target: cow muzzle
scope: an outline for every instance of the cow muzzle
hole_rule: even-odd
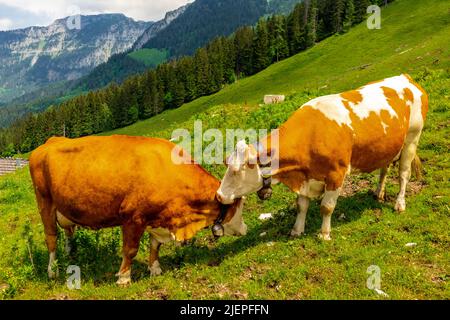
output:
[[[221,204],[225,205],[229,205],[234,203],[235,201],[235,197],[233,196],[225,197],[219,189],[216,194],[216,198]]]

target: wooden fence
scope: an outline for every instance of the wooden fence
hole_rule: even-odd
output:
[[[23,159],[16,159],[9,158],[5,159],[0,159],[0,176],[14,172],[19,169],[24,167],[28,165],[28,161]]]

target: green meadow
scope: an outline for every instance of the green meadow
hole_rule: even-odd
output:
[[[245,237],[227,237],[214,241],[210,230],[201,231],[189,245],[179,247],[172,243],[161,248],[162,276],[151,277],[147,269],[149,236],[144,237],[133,271],[133,284],[125,289],[115,285],[115,275],[121,263],[121,233],[119,228],[99,231],[77,230],[76,240],[77,251],[73,257],[65,256],[63,231],[58,242],[59,279],[52,281],[47,280],[48,253],[45,245],[43,229],[36,205],[29,173],[27,169],[0,178],[0,298],[7,299],[450,299],[450,62],[450,19],[448,13],[450,1],[425,0],[421,1],[398,0],[382,11],[382,30],[369,30],[362,24],[348,33],[328,39],[309,50],[272,66],[255,76],[241,80],[212,96],[205,97],[132,126],[109,133],[170,138],[174,129],[181,128],[192,130],[195,120],[201,120],[205,128],[275,128],[285,121],[300,105],[317,96],[354,88],[371,81],[409,72],[430,94],[430,111],[419,149],[424,168],[423,181],[413,179],[408,188],[407,211],[399,215],[393,209],[395,197],[399,189],[396,167],[390,174],[387,189],[387,201],[381,204],[374,199],[378,173],[350,176],[332,219],[332,242],[323,242],[317,238],[321,223],[318,203],[313,201],[307,217],[306,235],[292,239],[289,234],[296,217],[295,195],[282,186],[275,186],[272,200],[263,203],[254,194],[248,198],[243,213],[250,230]],[[81,290],[69,290],[66,285],[66,269],[70,264],[81,267]],[[367,288],[368,270],[371,266],[378,266],[381,273],[381,288],[388,296],[380,295]],[[287,102],[275,105],[260,105],[265,94],[287,94]],[[220,179],[224,172],[224,166],[205,166]],[[272,213],[273,219],[261,221],[258,217],[263,213]]]
[[[143,63],[147,66],[150,67],[154,67],[166,61],[168,57],[168,53],[166,50],[150,49],[140,49],[142,50],[135,51],[129,54],[128,56],[138,61]]]

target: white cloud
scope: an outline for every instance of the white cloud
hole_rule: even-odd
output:
[[[39,17],[39,23],[32,21],[26,21],[29,26],[37,24],[41,25],[44,21],[48,24],[52,23],[56,19],[65,17],[71,14],[70,8],[76,6],[80,8],[81,14],[116,13],[122,13],[136,20],[154,21],[162,19],[167,11],[173,10],[193,0],[99,0],[95,1],[89,0],[16,0],[0,0],[0,5],[7,6],[23,12],[27,12],[32,16]],[[1,27],[9,28],[14,25],[14,17],[3,16],[0,12],[0,18],[2,22]],[[12,23],[6,22],[7,20],[12,21]]]
[[[10,29],[13,25],[13,21],[7,18],[0,18],[0,31],[6,30]]]

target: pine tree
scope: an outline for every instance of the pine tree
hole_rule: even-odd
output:
[[[270,39],[270,53],[272,62],[277,62],[284,59],[289,56],[289,49],[287,40],[286,23],[284,16],[273,16],[268,22],[269,35]]]
[[[207,52],[205,48],[200,48],[196,53],[194,57],[194,61],[196,78],[196,91],[198,96],[208,95],[211,91],[210,89],[211,83],[211,67],[209,62],[209,58]]]
[[[260,71],[268,67],[271,63],[270,58],[269,36],[268,33],[267,22],[263,19],[260,19],[256,27],[253,51],[253,71],[256,72]]]
[[[354,19],[354,23],[356,24],[360,23],[366,18],[367,14],[367,9],[370,5],[370,1],[368,0],[354,0],[354,6],[355,10]]]
[[[224,79],[225,83],[229,84],[230,83],[234,83],[236,79],[235,71],[236,59],[236,53],[234,45],[234,40],[231,36],[227,38],[222,38],[223,46],[223,61],[224,75]]]
[[[343,31],[344,25],[344,21],[345,5],[344,0],[335,0],[334,4],[333,13],[333,33],[340,33]]]
[[[141,109],[141,113],[140,117],[143,119],[147,119],[154,115],[154,97],[156,89],[156,76],[155,71],[151,70],[145,74],[145,81],[143,81],[144,85],[143,94],[143,99]]]
[[[210,43],[206,48],[211,68],[211,75],[210,92],[216,92],[220,90],[225,81],[224,75],[225,73],[224,66],[224,62],[225,58],[223,54],[224,52],[223,42],[222,42],[221,38],[217,38],[217,39]]]
[[[196,81],[194,65],[194,61],[192,57],[182,57],[178,63],[177,72],[184,85],[185,93],[185,98],[186,102],[194,100],[197,96],[196,85]]]
[[[235,72],[238,78],[241,77],[251,75],[253,70],[252,66],[253,56],[253,48],[254,32],[253,28],[249,27],[244,27],[239,29],[238,29],[234,36],[234,45],[236,54],[235,63]]]
[[[288,33],[289,45],[290,55],[298,54],[302,49],[303,36],[303,32],[301,22],[303,18],[302,13],[303,9],[302,8],[303,4],[299,4],[295,6],[295,7],[293,12],[289,15],[288,28]]]
[[[352,26],[354,22],[355,16],[355,8],[353,0],[346,0],[345,7],[344,29],[344,31],[348,31]]]
[[[308,48],[312,47],[316,43],[318,35],[318,12],[317,1],[315,0],[309,0],[307,1],[308,11],[308,19],[306,27],[306,37],[305,44],[306,48]]]

